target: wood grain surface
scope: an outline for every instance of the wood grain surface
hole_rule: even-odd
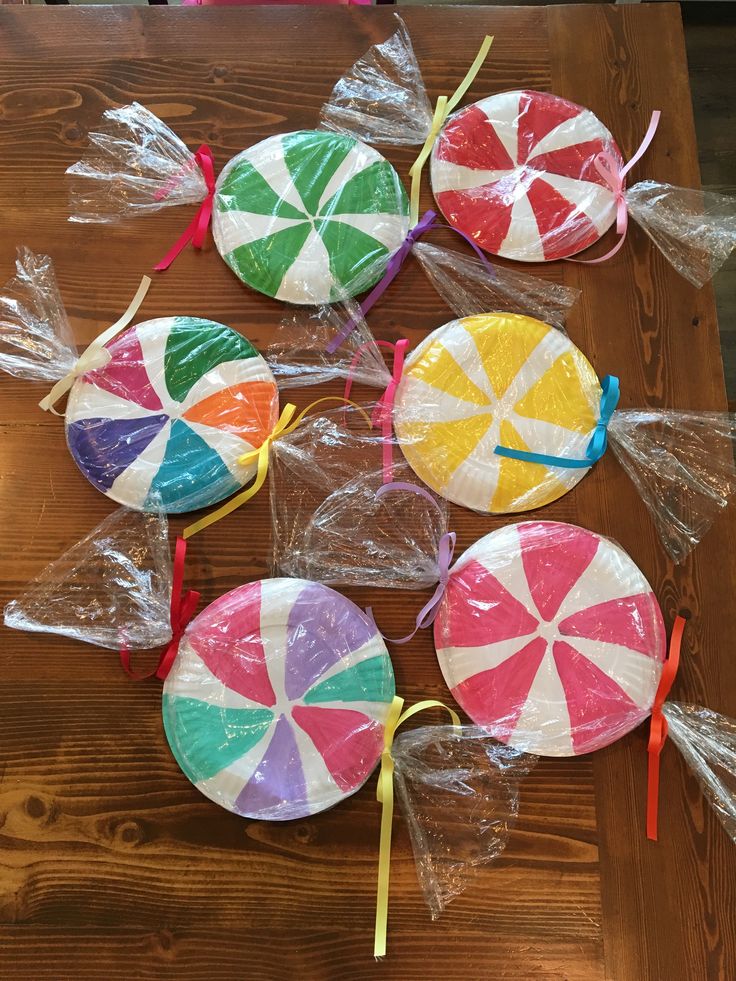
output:
[[[66,979],[412,979],[456,981],[694,981],[736,978],[736,852],[672,745],[663,754],[659,844],[644,839],[646,726],[592,757],[542,761],[523,787],[519,824],[505,852],[434,925],[421,899],[405,826],[396,818],[388,956],[380,965],[371,958],[378,820],[373,783],[328,813],[284,825],[245,821],[213,805],[194,789],[171,758],[162,730],[159,685],[128,681],[113,654],[58,637],[4,631],[0,680],[0,977],[38,981]],[[190,220],[187,208],[105,227],[68,224],[64,169],[76,160],[103,109],[137,99],[162,116],[190,146],[210,142],[220,165],[240,149],[274,133],[313,126],[334,82],[368,47],[394,30],[390,9],[187,8],[0,8],[0,280],[10,277],[16,244],[52,255],[80,347],[121,314],[140,279]],[[632,6],[409,8],[404,12],[432,99],[456,86],[486,32],[497,40],[467,99],[520,86],[552,91],[589,107],[610,127],[626,154],[634,151],[654,107],[664,111],[657,139],[633,174],[696,187],[699,179],[680,17],[675,4]],[[599,372],[622,377],[622,405],[722,409],[725,397],[712,290],[696,291],[670,268],[636,226],[616,259],[600,268],[560,263],[531,270],[584,290],[567,328]],[[733,656],[735,513],[726,511],[688,562],[676,569],[662,551],[647,510],[610,453],[574,491],[542,513],[616,537],[651,580],[669,623],[679,607],[692,613],[674,696],[736,716],[736,660]],[[3,378],[0,454],[3,515],[2,602],[114,508],[78,474],[57,420],[36,409],[45,386]],[[186,253],[154,283],[141,315],[201,314],[231,325],[265,347],[282,308],[238,283],[210,245],[202,254]],[[191,540],[189,578],[208,603],[229,588],[268,573],[269,505],[264,492],[251,505]],[[379,337],[417,340],[450,317],[416,265],[410,263],[370,317]],[[392,652],[399,690],[411,701],[428,695],[448,699],[428,632]],[[423,595],[352,589],[354,600],[373,603],[389,635],[405,632]],[[452,509],[460,550],[505,521]],[[405,174],[414,152],[392,149],[387,155]]]

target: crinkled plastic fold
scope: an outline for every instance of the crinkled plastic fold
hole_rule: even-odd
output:
[[[330,584],[417,589],[436,584],[438,577],[437,554],[441,537],[447,530],[447,507],[443,501],[400,490],[377,498],[377,492],[386,480],[383,465],[384,446],[380,430],[370,429],[361,415],[350,408],[333,410],[306,420],[297,430],[273,444],[270,472],[270,493],[272,524],[272,563],[273,573],[317,580]],[[416,478],[393,446],[392,480],[417,484]]]
[[[321,123],[325,128],[355,136],[367,142],[390,145],[422,145],[432,126],[432,110],[408,31],[402,19],[396,14],[399,29],[385,41],[370,48],[335,85],[330,97],[321,110]]]
[[[7,604],[4,611],[4,625],[18,630],[57,634],[109,649],[147,650],[166,644],[171,638],[170,609],[172,581],[172,565],[169,548],[167,519],[162,513],[141,513],[121,508],[110,515],[91,532],[43,570],[18,598]]]
[[[520,785],[535,765],[537,759],[498,743],[483,728],[472,726],[453,727],[436,725],[399,733],[393,745],[396,793],[410,834],[420,885],[433,919],[437,919],[448,904],[469,887],[485,867],[499,858],[504,851],[518,814]]]
[[[668,726],[668,734],[682,754],[688,766],[698,781],[705,796],[713,808],[729,837],[736,843],[736,721],[700,706],[669,701],[662,707]]]
[[[736,417],[730,413],[657,409],[653,410],[616,410],[608,430],[611,446],[619,461],[631,478],[650,512],[668,554],[677,563],[683,562],[707,532],[718,515],[727,505],[736,487],[736,472],[734,468],[734,440],[736,436]]]
[[[0,294],[0,369],[14,376],[30,380],[57,381],[73,368],[77,358],[76,347],[56,278],[52,261],[48,256],[36,254],[26,247],[19,247],[17,251],[16,274],[3,288]]]

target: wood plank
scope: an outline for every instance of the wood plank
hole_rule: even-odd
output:
[[[696,800],[697,815],[686,815],[693,782],[672,746],[662,762],[661,841],[654,846],[643,835],[647,758],[641,738],[625,739],[594,757],[599,822],[606,976],[611,978],[732,977],[736,971],[734,923],[713,910],[714,895],[727,907],[733,902],[736,862],[732,844],[709,814],[703,827],[702,803]],[[670,272],[665,261],[640,229],[630,229],[629,245],[614,261],[586,276],[585,313],[577,338],[601,374],[611,372],[622,377],[623,405],[725,409],[726,403],[712,286],[699,291]],[[633,7],[579,9],[574,37],[561,7],[549,10],[554,91],[576,100],[579,96],[611,126],[626,156],[632,155],[645,131],[652,109],[677,106],[677,111],[665,111],[654,143],[632,174],[632,181],[649,177],[687,187],[700,186],[682,33],[677,12],[666,5],[649,6],[643,12]],[[730,580],[721,574],[734,543],[734,519],[726,515],[684,566],[676,567],[665,558],[644,507],[612,456],[603,461],[607,479],[597,488],[586,481],[579,489],[578,504],[589,525],[618,539],[648,574],[669,620],[681,606],[693,614],[687,631],[684,662],[672,695],[736,715],[736,669],[719,654],[717,637],[721,612],[733,603]],[[627,284],[614,316],[612,297],[620,284]],[[668,52],[667,65],[651,53],[659,46]],[[580,45],[580,35],[594,42]],[[709,922],[707,937],[700,931]]]

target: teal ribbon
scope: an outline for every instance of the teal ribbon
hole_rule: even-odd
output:
[[[586,449],[585,459],[578,459],[554,456],[509,448],[499,445],[495,447],[494,453],[500,456],[527,462],[540,464],[550,467],[577,469],[589,468],[603,456],[607,448],[607,428],[619,401],[620,389],[618,377],[608,375],[601,381],[600,415],[594,431]]]

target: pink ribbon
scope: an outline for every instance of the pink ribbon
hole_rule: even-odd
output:
[[[402,376],[408,339],[401,339],[395,343],[379,340],[363,343],[356,351],[350,364],[344,390],[344,400],[349,400],[351,390],[357,365],[364,351],[375,345],[393,350],[394,354],[391,380],[376,404],[371,419],[371,425],[382,430],[382,460],[384,484],[390,484],[393,476],[393,450],[392,443],[393,419],[393,409],[396,392]]]
[[[614,247],[601,257],[593,259],[570,259],[569,261],[585,264],[600,264],[613,257],[621,248],[625,240],[628,226],[628,212],[624,188],[624,178],[646,151],[651,143],[657,130],[661,115],[660,110],[655,110],[652,114],[647,132],[634,156],[623,166],[619,168],[616,160],[609,151],[603,151],[596,156],[594,163],[596,169],[614,195],[616,204],[616,232],[620,236]]]
[[[190,224],[161,261],[154,266],[155,271],[165,271],[190,242],[195,249],[201,249],[211,220],[215,189],[214,160],[211,149],[206,145],[201,145],[195,153],[194,158],[202,173],[207,187],[207,195],[201,203],[195,216]]]
[[[472,247],[491,276],[495,276],[493,266],[473,239],[457,228],[438,224],[437,213],[429,209],[409,232],[399,248],[388,260],[385,273],[360,306],[360,314],[364,317],[393,281],[402,267],[404,262],[421,236],[434,228],[447,227],[459,235]],[[335,337],[326,344],[326,351],[332,355],[356,327],[356,318],[350,318]]]
[[[418,631],[431,625],[437,617],[449,580],[450,566],[453,558],[456,541],[456,532],[445,532],[439,542],[437,559],[438,569],[438,584],[431,598],[417,614],[415,628],[411,633],[402,638],[389,638],[381,632],[381,636],[390,642],[398,645],[407,643],[415,636]],[[428,500],[439,510],[436,500],[424,489],[414,484],[403,482],[393,482],[382,485],[375,494],[377,498],[383,497],[386,493],[399,490],[414,493],[424,497]],[[375,624],[372,608],[368,607],[366,611]]]

